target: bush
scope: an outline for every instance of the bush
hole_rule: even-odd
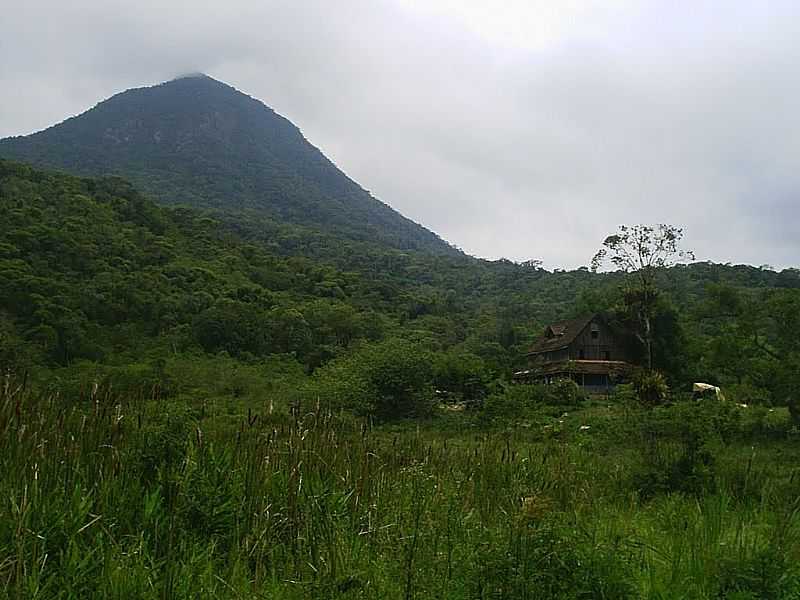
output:
[[[433,381],[435,388],[450,395],[456,400],[465,400],[472,401],[481,399],[486,396],[491,379],[491,375],[482,358],[469,352],[452,350],[437,354],[434,359],[433,370]]]
[[[638,399],[637,394],[632,383],[627,383],[625,384],[620,384],[615,386],[613,393],[613,399],[617,404],[624,405],[638,405]]]
[[[188,406],[180,403],[173,402],[169,404],[168,410],[157,419],[147,423],[140,433],[135,446],[130,450],[140,467],[143,480],[149,482],[155,481],[159,476],[168,478],[173,470],[181,464],[185,458],[190,437],[195,424]]]
[[[555,406],[576,406],[585,400],[585,394],[581,388],[572,379],[560,379],[544,387],[546,392],[544,400],[547,404]]]
[[[796,427],[800,427],[800,398],[794,397],[787,402],[787,404],[792,424]]]
[[[42,360],[38,357],[33,345],[26,342],[18,334],[12,321],[4,312],[0,311],[0,375],[9,371],[21,373],[28,369],[31,365]]]
[[[732,384],[725,387],[724,391],[727,399],[739,404],[756,405],[763,405],[768,406],[772,405],[770,391],[747,383],[742,384]]]
[[[640,470],[634,472],[633,483],[643,498],[650,498],[659,494],[678,492],[695,495],[699,495],[711,488],[716,480],[715,459],[713,454],[699,436],[678,442],[654,440],[646,446],[643,455],[644,463]]]
[[[647,406],[655,406],[663,403],[667,400],[669,389],[664,375],[656,371],[640,370],[634,374],[632,381],[634,391],[639,402]]]
[[[698,495],[712,488],[717,481],[717,473],[715,455],[712,449],[728,442],[740,432],[740,412],[729,403],[688,401],[644,411],[640,418],[640,433],[643,438],[642,466],[633,473],[634,484],[642,496],[648,498],[661,493],[679,492]]]
[[[339,406],[353,410],[357,413],[383,419],[426,416],[430,414],[434,405],[431,359],[430,353],[407,341],[398,339],[391,339],[379,343],[362,345],[350,355],[333,361],[319,370],[312,391],[323,401],[328,399]]]
[[[107,365],[90,361],[78,360],[70,366],[53,372],[53,376],[46,384],[67,396],[78,398],[91,395],[93,390],[104,395],[109,394],[115,397],[168,397],[173,393],[171,379],[165,371],[164,361],[158,360],[147,362],[133,362],[120,366]]]
[[[562,379],[547,385],[541,384],[504,384],[484,401],[481,414],[482,418],[487,421],[515,420],[538,421],[543,419],[548,411],[542,409],[546,407],[560,407],[559,413],[566,407],[575,407],[585,399],[584,393],[576,383],[568,379]]]
[[[723,561],[718,576],[718,598],[734,598],[745,600],[764,598],[797,598],[797,591],[800,587],[800,571],[797,566],[778,543],[771,543],[768,547],[758,550],[751,556],[736,556]]]
[[[229,300],[223,300],[198,315],[193,321],[192,329],[195,339],[206,352],[213,353],[223,350],[234,357],[246,352],[258,355],[268,353],[272,348],[269,332],[271,324],[262,308],[245,303]]]
[[[487,547],[477,555],[472,585],[474,597],[504,599],[530,598],[545,599],[568,598],[593,598],[624,599],[637,597],[632,581],[630,566],[620,548],[598,543],[576,531],[548,523],[526,527],[514,532],[509,547]]]
[[[740,429],[742,435],[751,438],[755,437],[770,438],[784,438],[790,430],[792,424],[785,412],[780,409],[767,408],[766,406],[755,405],[741,410],[741,420]]]
[[[547,395],[546,386],[540,385],[514,384],[504,384],[484,401],[481,412],[481,417],[487,421],[512,420],[520,420],[530,416],[545,400]]]

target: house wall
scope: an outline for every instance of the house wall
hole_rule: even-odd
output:
[[[593,319],[568,347],[569,360],[629,360],[623,346],[617,342],[610,328],[601,319]],[[596,335],[593,335],[592,331],[596,331]]]

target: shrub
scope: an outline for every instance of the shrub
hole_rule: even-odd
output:
[[[786,417],[786,413],[779,409],[778,410],[759,405],[753,405],[746,409],[738,409],[741,413],[741,418],[740,431],[742,435],[752,438],[759,437],[784,438],[792,426],[791,419]]]
[[[213,537],[215,541],[225,540],[234,529],[236,524],[236,511],[244,492],[241,478],[235,474],[233,454],[229,448],[219,448],[209,445],[197,450],[193,460],[187,460],[182,475],[182,491],[180,515],[184,532],[193,533],[201,540]]]
[[[629,383],[616,385],[613,392],[613,398],[616,403],[624,405],[631,405],[638,404],[638,398],[635,390],[633,384]]]
[[[643,440],[642,466],[633,473],[633,483],[643,497],[650,497],[662,493],[679,492],[698,495],[713,487],[717,478],[716,461],[712,448],[729,441],[739,432],[740,413],[729,403],[707,402],[682,402],[669,406],[665,406],[646,411],[641,415],[640,430]]]
[[[479,400],[486,396],[491,378],[490,372],[481,357],[468,352],[452,350],[437,354],[434,359],[433,370],[433,382],[436,389],[453,395],[456,400]]]
[[[794,562],[778,543],[772,543],[765,548],[756,551],[750,556],[735,556],[723,561],[718,574],[718,598],[734,598],[744,600],[764,598],[797,598],[797,591],[800,587],[800,572]]]
[[[159,475],[166,476],[185,459],[187,448],[194,423],[188,406],[174,402],[169,405],[168,410],[157,419],[147,423],[137,438],[137,444],[131,448],[131,452],[139,465],[143,479],[148,482],[156,480]]]
[[[634,374],[632,381],[633,387],[637,398],[642,405],[653,406],[661,404],[665,402],[667,398],[669,390],[665,377],[661,373],[654,371],[640,370]]]
[[[269,337],[270,323],[263,309],[243,302],[223,300],[199,314],[193,321],[192,329],[195,339],[206,352],[214,353],[223,350],[233,356],[237,356],[243,353],[262,354],[269,352],[272,345]]]
[[[474,597],[504,599],[530,598],[543,599],[568,598],[597,598],[620,599],[637,597],[632,582],[631,571],[620,548],[598,543],[581,533],[549,523],[533,526],[525,526],[514,532],[510,544],[506,547],[501,546],[487,547],[477,555],[472,585]]]
[[[358,413],[384,419],[424,416],[430,414],[434,406],[432,382],[431,356],[428,352],[405,340],[391,339],[379,343],[363,345],[350,355],[333,361],[318,371],[313,391],[323,400],[329,399],[339,406],[351,409]]]
[[[560,379],[546,386],[544,400],[547,404],[555,406],[576,406],[585,400],[585,395],[582,389],[572,379]]]
[[[739,404],[756,405],[764,405],[768,406],[772,404],[770,394],[768,390],[746,383],[740,384],[732,384],[725,387],[724,391],[727,399]]]
[[[546,407],[559,407],[558,414],[562,412],[564,407],[574,407],[581,403],[586,397],[578,385],[571,380],[563,379],[546,385],[542,384],[503,384],[493,393],[489,395],[482,405],[481,418],[486,421],[547,421],[546,415],[554,411],[547,411]]]
[[[55,371],[55,377],[46,384],[68,396],[77,397],[91,394],[93,389],[100,390],[102,395],[109,394],[115,397],[125,397],[130,398],[155,396],[164,398],[172,394],[172,382],[165,370],[165,363],[162,359],[146,362],[133,362],[119,366],[107,365],[90,361],[78,360],[69,367]]]
[[[708,446],[698,437],[675,442],[654,440],[646,446],[643,453],[644,463],[640,469],[634,472],[633,483],[643,498],[650,498],[662,493],[680,492],[695,495],[699,495],[711,488],[716,480],[715,459]]]
[[[787,403],[791,421],[795,427],[800,427],[800,398],[796,397],[792,397]]]
[[[481,416],[485,421],[514,420],[519,420],[530,416],[545,400],[547,396],[546,386],[540,385],[514,384],[502,384],[498,390],[488,396],[482,405]]]

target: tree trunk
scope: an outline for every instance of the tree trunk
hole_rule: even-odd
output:
[[[652,340],[651,323],[649,315],[646,311],[644,315],[645,335],[646,344],[647,360],[647,367],[648,371],[652,371]]]
[[[645,335],[647,359],[647,367],[648,371],[652,371],[653,366],[652,361],[652,338],[651,315],[651,306],[652,298],[650,292],[650,281],[644,279],[642,283],[643,300],[641,309]]]

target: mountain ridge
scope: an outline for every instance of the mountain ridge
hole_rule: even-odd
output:
[[[130,179],[141,189],[162,204],[178,204],[227,211],[255,211],[264,217],[316,228],[355,240],[376,242],[403,250],[419,250],[436,254],[457,254],[461,253],[431,231],[388,206],[351,179],[303,136],[300,128],[261,101],[205,74],[190,74],[153,86],[132,88],[109,97],[83,113],[34,134],[0,139],[0,156],[86,176],[117,175]]]

